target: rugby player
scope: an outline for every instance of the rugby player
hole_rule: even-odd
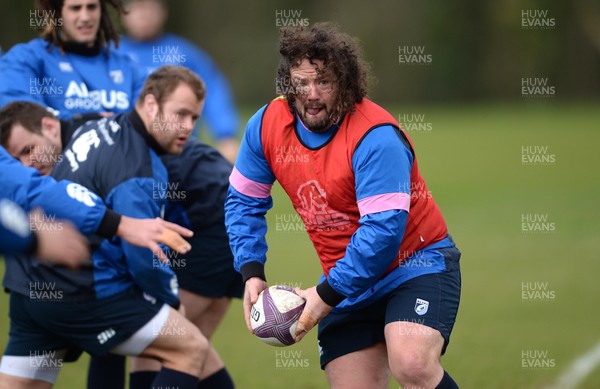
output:
[[[210,339],[228,309],[231,298],[240,298],[243,292],[241,277],[232,267],[233,259],[224,226],[224,214],[223,205],[228,185],[228,178],[232,168],[231,164],[213,148],[191,138],[186,144],[181,155],[162,157],[169,175],[169,188],[176,188],[166,192],[166,199],[171,201],[165,215],[168,220],[190,226],[196,235],[190,241],[192,248],[182,259],[175,256],[173,269],[178,277],[181,301],[186,308],[186,316]],[[12,102],[0,112],[0,116],[4,117],[5,124],[0,126],[0,142],[25,165],[34,167],[44,174],[51,172],[56,162],[63,159],[62,150],[72,132],[70,124],[57,119],[49,112],[37,104],[26,102]],[[88,387],[122,387],[124,370],[122,360],[116,356],[94,357]],[[143,363],[134,363],[130,371],[130,386],[134,388],[148,386],[159,367],[151,360]],[[232,381],[217,351],[212,346],[201,378]]]
[[[440,364],[440,357],[445,352],[456,317],[460,296],[460,253],[448,233],[447,226],[420,173],[413,144],[391,114],[367,98],[368,69],[356,40],[329,24],[318,23],[308,28],[282,28],[279,45],[280,61],[276,76],[281,80],[289,80],[294,87],[262,108],[249,120],[233,173],[226,205],[226,223],[237,267],[245,281],[244,311],[249,330],[250,307],[267,286],[264,268],[267,250],[265,213],[272,207],[271,188],[275,180],[281,184],[304,223],[321,263],[323,273],[318,286],[296,291],[307,302],[295,332],[297,342],[317,324],[321,364],[332,388],[387,388],[390,374],[405,388],[458,388]]]
[[[121,0],[39,0],[37,10],[43,30],[41,36],[28,42],[15,45],[0,58],[0,108],[12,101],[32,101],[49,108],[61,119],[75,119],[82,123],[100,113],[123,113],[131,110],[146,78],[146,72],[123,53],[117,52],[111,44],[118,46],[119,37],[109,13],[109,5],[118,13],[125,11]]]
[[[76,275],[63,268],[37,267],[35,274],[29,266],[22,266],[23,278],[31,279],[38,274],[43,281],[63,279],[64,301],[43,313],[58,319],[49,323],[30,311],[19,324],[32,326],[48,335],[37,340],[39,347],[55,350],[72,344],[94,355],[105,355],[109,352],[125,355],[138,355],[161,360],[162,368],[152,384],[156,386],[178,386],[182,388],[195,388],[209,350],[209,343],[197,328],[174,309],[179,306],[176,278],[168,267],[154,266],[147,253],[119,241],[101,240],[93,254],[93,269]],[[113,209],[136,216],[157,216],[164,212],[165,198],[159,185],[167,181],[166,171],[158,155],[180,153],[202,108],[204,88],[197,76],[184,68],[166,67],[151,76],[146,83],[134,110],[116,117],[88,123],[79,129],[65,151],[65,157],[52,170],[53,177],[68,178],[90,187]],[[11,367],[12,358],[19,358],[27,347],[32,350],[32,339],[25,334],[13,331],[2,364],[1,382],[15,383],[20,373]],[[94,320],[83,323],[74,331],[73,314],[57,308],[84,301],[86,317],[94,316]],[[11,288],[11,310],[26,311],[31,302],[17,296],[23,291],[16,282]],[[30,367],[21,378],[28,386],[35,381],[37,371]],[[41,378],[51,386],[56,374]],[[175,333],[185,333],[185,336],[169,336]]]
[[[209,92],[207,96],[201,120],[206,123],[210,134],[215,141],[216,146],[220,153],[233,163],[239,147],[238,135],[240,127],[239,118],[234,98],[228,80],[208,53],[184,38],[164,31],[168,16],[168,10],[166,2],[162,0],[130,0],[125,4],[128,12],[122,15],[122,20],[126,35],[121,38],[118,51],[126,54],[146,69],[149,74],[160,66],[169,65],[184,66],[195,72],[203,79]]]

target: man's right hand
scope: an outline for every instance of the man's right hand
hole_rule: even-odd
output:
[[[87,239],[69,221],[63,220],[47,220],[41,209],[35,209],[29,214],[30,220],[30,224],[37,239],[37,249],[35,255],[41,260],[51,263],[65,266],[72,269],[76,269],[82,266],[91,264],[90,255],[90,250]]]
[[[244,297],[243,302],[244,314],[248,330],[253,334],[253,331],[250,322],[250,314],[252,307],[252,305],[256,303],[258,299],[258,295],[265,289],[268,287],[267,283],[259,277],[251,277],[246,281],[245,286]]]
[[[191,249],[191,245],[181,237],[193,237],[193,232],[186,228],[159,218],[151,219],[137,219],[128,217],[123,215],[117,231],[117,235],[129,243],[137,246],[149,248],[161,261],[167,262],[167,257],[157,243],[163,243],[181,254],[186,254]]]

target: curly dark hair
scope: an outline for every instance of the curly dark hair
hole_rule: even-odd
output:
[[[289,80],[291,68],[299,65],[303,59],[308,59],[312,63],[316,60],[323,60],[323,66],[316,71],[323,73],[331,69],[336,78],[336,85],[338,92],[337,106],[333,109],[340,114],[353,112],[356,103],[360,103],[367,94],[370,77],[370,67],[362,56],[362,52],[356,39],[345,33],[340,31],[336,25],[331,23],[317,23],[310,27],[287,27],[280,30],[281,34],[279,44],[279,50],[281,57],[277,71],[277,80]],[[288,101],[291,111],[295,112],[294,103],[297,92],[294,88],[288,88],[284,94]]]
[[[45,13],[45,17],[52,20],[48,20],[42,33],[42,37],[50,43],[50,48],[57,45],[62,51],[64,42],[60,38],[58,32],[61,24],[58,21],[62,14],[62,9],[64,4],[64,0],[36,0],[36,5],[37,9],[45,11],[50,11]],[[118,48],[119,39],[119,35],[115,28],[110,16],[107,5],[109,5],[119,13],[123,14],[127,12],[124,7],[122,0],[99,0],[101,11],[100,27],[96,39],[96,44],[102,47],[108,46],[111,40]]]

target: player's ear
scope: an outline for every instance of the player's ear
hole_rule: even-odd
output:
[[[153,94],[148,94],[144,97],[143,102],[143,106],[144,110],[151,119],[154,119],[158,114],[160,110],[160,107],[156,98]]]
[[[61,136],[61,125],[59,120],[55,118],[49,117],[43,117],[41,123],[41,130],[43,135],[55,141],[59,141]]]

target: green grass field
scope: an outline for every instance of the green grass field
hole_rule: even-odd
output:
[[[599,284],[600,264],[598,252],[600,182],[600,111],[597,104],[561,104],[524,100],[521,104],[485,106],[409,107],[394,111],[394,107],[387,107],[394,114],[424,114],[424,123],[431,123],[430,130],[408,132],[415,144],[421,170],[462,252],[463,291],[458,319],[443,363],[462,388],[542,388],[553,383],[573,360],[600,342]],[[328,387],[325,378],[319,367],[316,335],[313,331],[299,344],[283,349],[266,346],[245,331],[240,301],[235,301],[214,340],[239,389],[303,389]],[[294,213],[280,187],[274,190],[275,205],[270,214],[268,277],[270,284],[283,283],[304,288],[314,285],[321,273],[313,248],[303,232],[280,228],[278,221],[288,222]],[[56,387],[67,389],[84,387],[87,358],[64,368]],[[583,388],[600,388],[600,366],[578,387]],[[0,347],[4,347],[7,337],[7,316],[4,312],[0,325]],[[0,300],[1,311],[8,312],[6,294]],[[398,388],[398,384],[391,382],[389,388]],[[534,151],[523,155],[523,149]]]

